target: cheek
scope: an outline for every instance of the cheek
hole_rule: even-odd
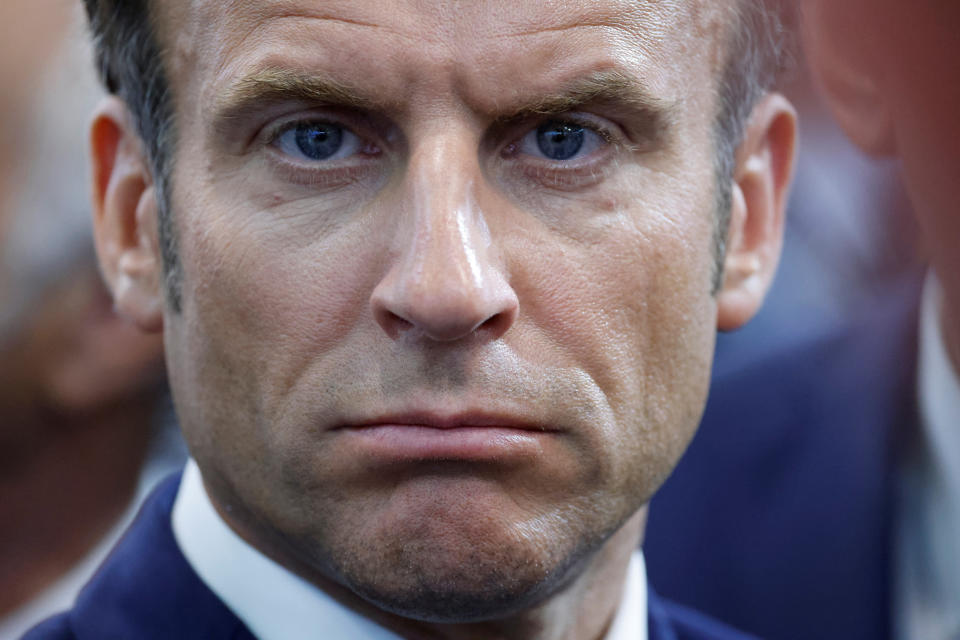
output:
[[[326,364],[350,360],[349,354],[341,353],[352,341],[351,334],[373,327],[368,298],[382,259],[366,239],[371,236],[361,221],[342,225],[328,233],[310,233],[276,220],[271,211],[249,213],[210,201],[192,211],[198,218],[192,226],[187,215],[179,238],[184,275],[184,309],[176,324],[176,335],[168,344],[180,345],[170,374],[183,380],[177,386],[195,399],[196,423],[212,433],[203,437],[242,438],[252,447],[283,448],[285,441],[299,437],[280,416],[298,407],[291,406],[297,381],[322,353]]]
[[[614,478],[651,490],[658,486],[683,451],[698,424],[706,396],[715,333],[716,307],[711,293],[713,266],[713,201],[712,192],[656,202],[649,196],[641,209],[627,199],[618,200],[612,214],[586,234],[539,252],[537,261],[520,270],[521,310],[554,347],[538,351],[560,354],[564,360],[558,365],[582,368],[604,394],[615,420],[603,435]],[[537,292],[525,298],[522,291]]]

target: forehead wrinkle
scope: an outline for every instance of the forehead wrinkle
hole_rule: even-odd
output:
[[[653,42],[674,40],[670,34],[678,29],[703,33],[706,15],[716,16],[717,11],[699,1],[665,0],[661,2],[626,2],[609,5],[588,3],[558,16],[566,4],[545,6],[545,24],[534,28],[509,19],[509,10],[500,9],[496,13],[505,19],[509,33],[500,28],[485,34],[486,38],[551,36],[569,31],[583,32],[585,41],[593,41],[598,32],[607,32],[602,38],[612,48],[602,47],[606,65],[610,55],[621,63],[628,62],[623,56],[655,60],[661,56]],[[208,62],[215,71],[215,76],[230,83],[229,74],[241,72],[250,63],[250,55],[225,55],[229,51],[238,52],[252,37],[270,41],[270,32],[258,36],[258,32],[287,19],[304,18],[320,20],[349,29],[383,29],[406,41],[413,36],[390,26],[375,23],[356,11],[341,14],[342,2],[323,3],[323,12],[304,2],[277,2],[255,7],[237,0],[221,3],[198,0],[203,10],[190,12],[192,21],[201,23],[192,39],[194,48],[212,47],[216,59]],[[476,105],[493,103],[494,108],[472,110],[500,119],[511,113],[557,113],[591,101],[611,100],[646,114],[669,113],[671,105],[667,99],[653,100],[659,94],[671,93],[654,72],[650,77],[651,85],[647,91],[626,91],[628,83],[612,74],[602,79],[598,76],[568,90],[530,98],[528,104],[503,105],[503,100],[492,99],[489,94],[474,101]],[[382,102],[341,81],[336,83],[329,78],[310,78],[283,70],[266,69],[256,73],[229,88],[227,97],[218,96],[214,88],[222,82],[207,82],[202,102],[221,108],[258,96],[298,96],[305,101],[342,104],[367,108]],[[462,75],[462,62],[435,52],[433,66],[440,75],[453,74],[462,99],[474,93],[471,89],[476,69],[489,67],[484,63]],[[481,54],[468,46],[465,59],[486,58],[490,53]],[[422,13],[426,4],[436,7],[438,3],[414,2]],[[223,20],[198,20],[201,12],[208,18],[227,18]],[[459,15],[452,22],[469,21],[469,16]],[[422,69],[410,77],[425,80]],[[218,32],[230,34],[229,43]],[[269,43],[265,42],[256,47],[261,51]],[[631,79],[630,84],[636,85],[641,79]],[[675,41],[674,45],[685,49],[684,44]],[[445,3],[439,3],[441,9],[449,9]],[[236,28],[223,28],[231,22]],[[562,66],[570,70],[569,61]],[[685,44],[693,48],[695,42]]]
[[[568,0],[541,2],[540,6],[548,12],[547,16],[539,15],[533,24],[514,22],[510,32],[499,34],[504,37],[518,37],[556,32],[563,32],[585,27],[615,29],[627,33],[634,38],[641,37],[645,39],[657,40],[668,36],[676,25],[688,26],[699,21],[699,16],[705,13],[712,13],[717,0],[638,0],[627,0],[619,2],[584,2],[578,8]],[[557,19],[551,21],[547,19],[551,15]]]
[[[511,8],[499,4],[479,1],[467,3],[439,0],[411,0],[406,11],[392,11],[390,24],[372,20],[368,14],[348,2],[309,2],[305,0],[276,0],[251,7],[247,0],[196,0],[202,9],[191,22],[202,25],[216,25],[218,17],[233,15],[237,21],[250,23],[246,29],[238,29],[240,37],[224,51],[223,60],[230,60],[232,50],[259,28],[275,20],[288,19],[311,19],[367,29],[379,29],[413,43],[452,46],[461,45],[471,37],[492,38],[528,36],[586,28],[616,29],[644,39],[658,40],[668,35],[670,22],[681,22],[701,13],[704,0],[623,0],[616,2],[586,2],[575,4],[568,0],[539,2],[535,21],[523,21],[511,15]],[[459,29],[461,25],[469,27],[466,33]]]
[[[331,46],[319,39],[325,31],[311,29],[309,22],[326,23],[337,29],[339,37],[354,43],[375,37],[379,40],[395,38],[402,47],[407,46],[422,50],[429,45],[444,45],[440,51],[434,50],[434,62],[452,57],[442,53],[450,48],[438,39],[423,39],[413,32],[406,32],[401,24],[382,24],[346,15],[334,15],[341,7],[341,3],[324,3],[325,12],[312,11],[302,2],[282,2],[252,9],[245,15],[213,3],[206,8],[207,20],[200,21],[208,25],[198,39],[213,43],[209,66],[216,81],[206,83],[202,102],[224,105],[226,101],[215,96],[216,85],[230,84],[233,76],[245,74],[247,69],[261,67],[260,78],[252,78],[234,88],[242,91],[238,98],[251,93],[256,85],[276,96],[286,92],[292,98],[297,92],[305,100],[337,103],[361,107],[377,106],[397,107],[401,101],[370,97],[359,90],[359,84],[332,79],[339,69],[330,68],[326,77],[317,77],[314,61],[322,61],[324,48]],[[421,68],[408,79],[396,78],[409,91],[413,78],[424,75]],[[303,56],[313,48],[301,46],[315,40],[317,44],[313,60]],[[354,33],[353,29],[368,31],[377,30],[377,35]],[[287,30],[283,24],[291,22],[304,23]],[[244,7],[243,3],[234,0],[230,5]],[[219,35],[217,31],[229,35],[229,41]],[[290,54],[289,60],[284,60],[286,52]],[[307,63],[312,68],[305,72]],[[221,16],[220,25],[215,24]]]
[[[717,22],[718,7],[701,0],[664,0],[657,2],[634,1],[614,4],[596,3],[583,10],[565,12],[561,20],[546,19],[536,24],[514,22],[506,28],[502,27],[488,37],[519,42],[530,40],[527,48],[557,71],[571,71],[576,67],[592,66],[598,69],[613,67],[638,71],[645,87],[649,96],[661,98],[658,105],[643,105],[634,100],[634,106],[643,106],[645,111],[656,111],[677,102],[681,95],[704,85],[706,79],[696,72],[695,63],[702,60],[711,61],[711,54],[724,42],[711,27]],[[522,76],[526,69],[480,50],[474,52],[474,59],[484,62],[476,68],[503,67],[497,71],[509,77]],[[466,85],[470,87],[480,74],[469,71]],[[715,65],[708,64],[704,71],[712,70]],[[544,110],[549,105],[542,105],[535,110]]]
[[[349,28],[374,29],[409,40],[417,39],[415,34],[406,33],[404,27],[420,26],[420,22],[409,17],[406,21],[392,21],[374,20],[350,2],[291,0],[274,0],[251,7],[249,0],[231,0],[227,2],[219,2],[215,0],[198,0],[208,6],[206,17],[200,19],[207,24],[214,25],[218,16],[232,17],[236,23],[250,23],[244,33],[230,49],[234,49],[244,40],[248,40],[256,31],[266,27],[273,27],[280,22],[287,20],[303,20],[323,22]],[[406,15],[394,12],[393,17]]]
[[[178,24],[194,26],[188,33],[177,34],[181,50],[191,49],[192,56],[181,56],[184,62],[189,58],[200,58],[211,69],[214,76],[222,78],[228,75],[238,61],[243,59],[243,53],[252,41],[269,40],[274,36],[269,32],[289,20],[316,21],[345,29],[379,30],[397,35],[404,35],[387,25],[363,19],[358,15],[347,14],[341,15],[342,3],[310,3],[302,1],[276,1],[252,4],[246,0],[194,0],[188,10],[182,10]],[[199,56],[201,48],[205,51]]]
[[[503,37],[518,37],[533,36],[551,33],[561,33],[586,28],[614,29],[626,32],[633,37],[638,34],[637,25],[643,24],[645,33],[656,28],[655,21],[650,20],[654,13],[649,10],[643,10],[639,3],[631,3],[627,9],[618,9],[610,8],[606,11],[596,16],[601,7],[593,4],[587,6],[589,13],[584,12],[570,16],[571,11],[564,11],[564,19],[553,24],[547,24],[541,19],[532,25],[517,25],[510,31],[499,35]]]

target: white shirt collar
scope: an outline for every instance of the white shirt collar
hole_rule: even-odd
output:
[[[648,602],[647,579],[644,556],[641,551],[637,549],[631,556],[623,592],[618,610],[607,634],[604,640],[648,640]]]
[[[924,288],[921,308],[917,382],[918,402],[921,426],[922,447],[916,459],[908,461],[900,471],[900,511],[896,554],[897,560],[897,635],[901,638],[955,638],[960,631],[960,548],[956,545],[960,536],[960,379],[950,360],[941,325],[942,290],[932,271]]]
[[[188,562],[204,582],[248,628],[259,640],[277,640],[322,638],[326,640],[400,640],[398,636],[338,603],[324,592],[271,560],[239,537],[221,518],[207,496],[199,469],[191,459],[185,469],[172,514],[172,525],[175,538]],[[621,603],[605,640],[647,640],[647,586],[645,565],[641,551],[631,557]]]
[[[960,376],[951,363],[942,328],[942,288],[932,272],[924,289],[921,316],[920,345],[918,376],[919,403],[922,422],[929,449],[938,471],[951,486],[960,488]]]

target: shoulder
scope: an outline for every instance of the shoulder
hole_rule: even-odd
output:
[[[836,629],[830,637],[882,637],[887,597],[887,560],[892,509],[892,487],[899,441],[916,423],[915,375],[919,286],[902,295],[893,295],[867,315],[812,337],[782,346],[749,365],[718,372],[701,426],[682,461],[652,501],[644,546],[651,579],[663,593],[762,635],[821,637],[817,629]]]
[[[163,481],[146,501],[134,522],[95,575],[79,594],[73,609],[41,624],[26,636],[30,640],[64,639],[97,640],[104,638],[136,638],[140,640],[191,639],[251,640],[252,636],[242,623],[199,578],[181,552],[173,536],[170,515],[179,485],[179,475]]]

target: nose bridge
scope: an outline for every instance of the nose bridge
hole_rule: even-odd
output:
[[[415,327],[430,339],[444,341],[459,339],[486,325],[503,329],[511,323],[516,311],[517,301],[495,253],[485,214],[479,205],[478,192],[483,180],[475,145],[470,145],[471,136],[449,129],[423,137],[411,154],[403,194],[406,221],[397,232],[398,251],[387,275],[374,292],[372,303],[377,320],[389,334],[396,335],[401,329]]]
[[[479,177],[479,168],[475,155],[460,147],[456,141],[441,138],[419,150],[412,158],[410,167],[409,198],[412,213],[414,238],[406,246],[415,271],[423,274],[425,278],[414,283],[444,289],[446,296],[464,294],[482,287],[489,268],[491,236],[484,214],[479,207],[476,190]]]

